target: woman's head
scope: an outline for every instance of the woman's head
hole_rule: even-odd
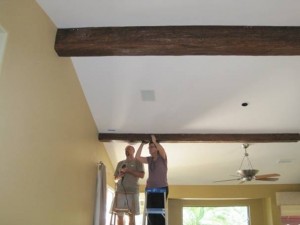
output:
[[[151,156],[156,156],[154,155],[159,154],[158,149],[157,149],[155,144],[153,142],[149,142],[149,148],[148,146],[149,150],[149,154],[150,152]]]

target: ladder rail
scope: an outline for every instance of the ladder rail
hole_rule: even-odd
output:
[[[146,188],[145,193],[145,197],[144,208],[142,225],[145,225],[146,219],[146,217],[147,219],[149,214],[159,214],[163,216],[165,220],[165,225],[168,225],[168,205],[166,193],[166,189],[164,188]],[[163,200],[164,198],[163,204],[164,204],[163,208],[149,208],[147,207],[148,195],[149,193],[162,194],[163,194]]]

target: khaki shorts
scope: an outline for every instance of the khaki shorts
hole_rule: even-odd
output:
[[[124,215],[124,213],[128,214],[126,210],[127,209],[128,210],[129,208],[130,213],[135,214],[133,215],[138,215],[140,214],[139,201],[139,194],[132,193],[128,194],[122,193],[116,193],[114,199],[112,203],[111,212],[112,214],[112,211],[115,211],[117,215]]]

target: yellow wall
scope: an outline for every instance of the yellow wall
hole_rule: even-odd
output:
[[[97,131],[80,86],[70,59],[58,57],[54,50],[54,44],[56,28],[35,2],[34,0],[0,0],[0,26],[8,32],[7,44],[0,75],[0,224],[7,225],[91,225],[93,218],[94,202],[96,182],[96,163],[101,160],[106,164],[109,183],[113,188],[113,169],[103,146],[97,139]],[[244,185],[234,186],[170,186],[170,210],[173,220],[171,224],[176,225],[180,219],[175,220],[180,214],[175,213],[183,205],[192,203],[182,200],[186,198],[205,199],[207,204],[215,204],[209,198],[248,198],[253,199],[246,204],[251,205],[255,215],[252,219],[252,225],[279,225],[279,210],[275,202],[275,192],[280,191],[300,191],[300,185],[264,185],[258,186]],[[225,204],[218,201],[217,204]]]
[[[107,165],[107,178],[112,178],[112,166],[104,150],[104,146],[97,139],[97,131],[80,86],[70,59],[58,57],[54,50],[54,44],[56,28],[34,0],[0,0],[0,26],[8,33],[6,49],[4,55],[0,76],[0,225],[91,225],[93,220],[94,201],[96,182],[96,163],[101,160]],[[113,181],[109,180],[111,186]]]
[[[251,225],[281,225],[280,218],[280,208],[277,204],[276,199],[276,192],[300,192],[300,184],[280,185],[258,185],[239,184],[235,185],[204,185],[200,186],[194,185],[169,185],[169,224],[174,225],[182,225],[182,207],[187,206],[217,206],[240,205],[244,205],[249,206],[250,211]],[[143,184],[139,189],[142,193],[145,187]]]
[[[170,224],[175,225],[182,225],[182,206],[193,206],[197,205],[204,206],[246,205],[250,208],[251,225],[280,225],[280,209],[276,202],[276,192],[289,192],[300,191],[300,187],[299,183],[294,185],[230,185],[218,186],[214,185],[200,186],[170,186],[169,201],[169,209],[170,213],[169,220]]]
[[[262,199],[258,199],[236,200],[207,200],[203,199],[199,200],[185,200],[173,199],[169,199],[169,206],[171,213],[170,217],[169,224],[176,225],[182,225],[182,207],[205,206],[215,207],[218,206],[245,206],[249,207],[250,215],[251,225],[264,225],[268,224],[264,220],[262,212],[263,210],[263,206]]]

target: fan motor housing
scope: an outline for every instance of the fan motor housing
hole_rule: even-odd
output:
[[[255,176],[259,171],[260,170],[252,169],[245,169],[243,170],[238,170],[237,173],[242,176],[246,176],[244,177],[249,176]]]

